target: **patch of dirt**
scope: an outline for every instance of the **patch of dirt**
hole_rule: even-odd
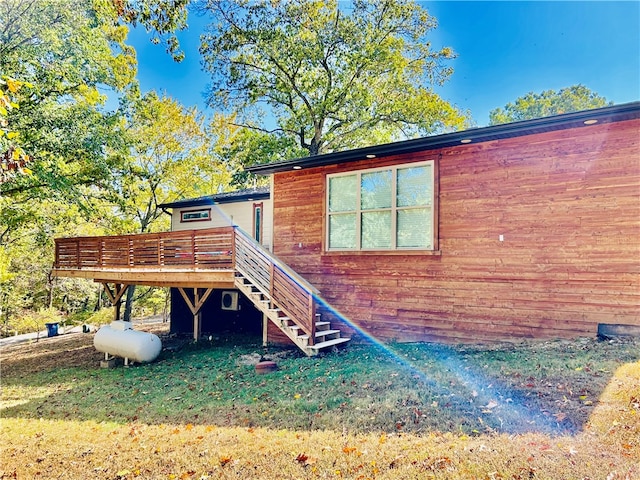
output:
[[[239,365],[254,366],[263,361],[272,361],[276,362],[283,359],[290,357],[292,355],[291,350],[282,350],[265,354],[261,354],[256,352],[250,354],[242,355],[237,359],[236,364]]]
[[[9,345],[0,349],[0,363],[2,376],[18,376],[29,373],[53,371],[57,369],[79,367],[90,369],[99,368],[100,361],[104,359],[104,354],[96,350],[93,343],[95,333],[70,333],[51,337],[41,338],[37,341],[33,340],[28,342]],[[137,325],[136,330],[153,333],[159,336],[162,341],[163,349],[174,350],[189,342],[183,337],[168,334],[169,323],[161,324],[151,324]]]

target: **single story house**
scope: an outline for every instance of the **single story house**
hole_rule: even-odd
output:
[[[594,336],[600,323],[640,326],[640,102],[548,117],[252,167],[250,172],[272,176],[274,254],[314,285],[326,303],[348,322],[339,326],[349,333],[350,325],[377,339],[388,341],[487,341],[529,338]]]
[[[191,298],[183,291],[173,296],[172,330],[197,332],[196,311],[199,304],[206,317],[217,318],[229,311],[221,294],[236,289],[238,302],[246,302],[233,314],[261,325],[267,341],[295,338],[282,325],[290,321],[313,347],[316,329],[329,320],[331,332],[386,341],[474,342],[534,338],[566,338],[595,335],[601,323],[640,327],[640,101],[533,120],[486,127],[251,167],[249,172],[270,177],[270,189],[217,195],[167,204],[172,211],[172,230],[167,240],[190,231],[193,273],[183,273],[174,266],[177,251],[189,247],[186,239],[179,248],[158,239],[156,271],[175,270],[171,277],[146,272],[145,259],[130,258],[127,271],[137,273],[130,278],[109,273],[109,254],[100,253],[99,259],[83,260],[80,252],[92,242],[58,238],[55,275],[88,277],[103,282],[142,283],[195,289]],[[209,232],[211,227],[234,228],[235,248],[197,247],[198,232]],[[266,247],[258,251],[237,243],[240,229]],[[194,324],[180,320],[188,307],[194,317]],[[285,298],[275,290],[303,289]],[[198,288],[208,288],[206,296],[200,297]],[[206,276],[200,269],[213,268]],[[131,246],[140,240],[127,239]]]

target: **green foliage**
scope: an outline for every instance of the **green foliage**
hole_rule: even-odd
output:
[[[91,222],[85,221],[85,213],[77,205],[55,200],[40,203],[30,202],[25,205],[13,202],[7,198],[0,198],[0,220],[5,229],[0,236],[1,243],[0,250],[0,312],[3,321],[12,321],[21,309],[31,309],[38,310],[51,305],[65,312],[72,312],[88,306],[92,309],[96,302],[98,289],[96,284],[89,280],[67,278],[63,279],[54,279],[51,275],[51,268],[53,261],[53,238],[63,236],[101,235],[105,232],[101,219],[97,217]]]
[[[114,8],[93,9],[93,3],[82,0],[43,0],[35,2],[7,0],[0,3],[0,64],[0,73],[29,86],[13,92],[13,102],[20,106],[7,112],[6,120],[18,136],[21,148],[32,157],[29,167],[33,174],[17,176],[0,185],[0,195],[22,205],[45,199],[56,198],[83,203],[87,192],[80,189],[83,185],[99,186],[110,174],[110,170],[119,161],[122,149],[122,123],[117,114],[105,112],[102,106],[107,98],[99,91],[106,88],[122,92],[134,87],[135,65],[135,52],[123,43],[127,28],[114,25],[116,14]],[[14,228],[19,224],[14,218],[10,228]]]
[[[58,308],[67,313],[72,313],[93,309],[97,302],[98,290],[97,284],[92,281],[83,279],[67,278],[62,278],[56,280],[52,287],[55,295],[51,302]]]
[[[109,306],[109,307],[100,308],[94,311],[92,310],[84,310],[68,314],[66,321],[66,325],[91,325],[97,327],[111,323],[114,319],[114,307]]]
[[[566,113],[603,107],[613,103],[582,85],[576,85],[561,89],[557,92],[553,90],[547,90],[540,93],[529,92],[512,103],[508,103],[504,108],[496,108],[490,112],[490,124],[495,125],[546,117]]]
[[[293,158],[305,156],[307,152],[295,144],[295,140],[291,137],[276,132],[270,133],[258,130],[243,128],[237,124],[235,115],[227,116],[218,114],[214,116],[208,128],[210,135],[215,139],[211,149],[212,156],[217,159],[230,175],[230,183],[237,188],[249,188],[261,185],[268,185],[268,178],[264,176],[258,176],[245,171],[244,167],[260,164],[287,160]]]
[[[173,59],[178,62],[184,60],[184,53],[180,50],[179,43],[174,31],[187,28],[187,7],[191,0],[101,0],[110,1],[116,6],[118,15],[122,20],[135,26],[140,25],[153,34],[151,38],[152,43],[157,44],[164,41],[168,53],[172,55]]]
[[[27,83],[15,80],[5,75],[0,77],[0,183],[7,181],[17,175],[22,174],[30,174],[31,170],[25,165],[32,160],[21,146],[19,132],[15,131],[9,123],[8,114],[11,110],[19,108],[18,102],[16,104],[15,98],[19,90],[24,87],[30,87],[31,85]]]
[[[12,321],[3,321],[0,325],[0,337],[43,331],[46,327],[45,323],[64,323],[65,317],[56,309],[50,308],[35,310],[24,310],[19,312]]]
[[[0,285],[1,285],[11,280],[16,274],[10,271],[10,258],[6,251],[4,247],[0,246]]]
[[[38,232],[37,228],[23,229],[19,230],[26,236],[17,238],[2,248],[2,253],[6,260],[2,262],[5,266],[3,276],[5,280],[0,285],[0,313],[4,322],[11,321],[21,310],[28,309],[38,310],[48,306],[49,280],[48,275],[51,263],[51,258],[45,249],[35,247],[38,241]]]
[[[51,305],[67,313],[94,309],[99,297],[95,282],[77,279],[53,279],[50,272],[53,259],[53,237],[98,235],[168,229],[168,217],[163,217],[158,204],[186,196],[205,195],[225,189],[231,174],[214,159],[203,119],[195,110],[189,111],[174,101],[151,94],[140,99],[137,85],[135,51],[125,43],[129,29],[122,22],[141,25],[166,39],[175,57],[181,54],[169,34],[184,25],[188,0],[1,0],[0,8],[0,152],[3,156],[0,187],[0,315],[4,322],[16,321],[23,309],[39,310]],[[119,111],[111,112],[105,110],[105,90],[118,93],[121,99]],[[153,294],[141,301],[141,310],[157,311],[160,300]],[[19,168],[30,175],[15,175]]]
[[[209,102],[214,105],[220,104],[246,114],[255,112],[264,103],[275,117],[278,132],[294,139],[301,149],[312,155],[462,127],[466,120],[462,114],[432,91],[431,86],[441,84],[452,74],[452,68],[445,63],[456,56],[450,48],[433,49],[426,36],[436,27],[436,20],[412,0],[387,0],[375,3],[357,0],[346,6],[334,0],[329,2],[310,0],[295,2],[262,0],[254,2],[208,0],[200,7],[213,16],[214,22],[202,39],[201,50],[205,66],[212,76],[212,87]],[[252,128],[259,128],[246,117],[241,125]]]
[[[229,183],[230,175],[226,167],[216,160],[210,151],[213,143],[204,125],[204,118],[194,109],[186,109],[174,100],[166,96],[160,97],[153,91],[129,105],[127,130],[127,139],[132,154],[126,157],[122,166],[114,176],[110,199],[117,208],[118,215],[113,217],[112,230],[121,233],[143,233],[153,231],[165,231],[169,229],[169,217],[159,206],[183,198],[208,195],[220,191]],[[127,293],[124,319],[130,319],[132,312],[133,290]]]
[[[114,307],[109,307],[107,308],[103,308],[95,312],[91,312],[85,319],[83,323],[91,325],[98,327],[99,326],[108,324],[112,322],[114,318]]]
[[[166,96],[160,97],[153,91],[131,104],[127,125],[127,141],[131,150],[131,155],[126,156],[121,167],[115,171],[111,187],[112,191],[111,200],[118,208],[120,215],[114,218],[113,230],[122,233],[139,233],[169,229],[168,216],[163,217],[163,211],[157,206],[183,198],[206,195],[217,192],[228,184],[230,174],[210,153],[212,141],[205,129],[203,117],[194,109],[187,109],[174,100]]]
[[[165,288],[149,287],[140,294],[140,288],[136,289],[137,296],[135,299],[135,304],[133,307],[132,316],[135,318],[141,318],[159,315],[167,312],[169,307],[169,289]]]

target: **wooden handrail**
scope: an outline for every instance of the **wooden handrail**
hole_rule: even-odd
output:
[[[245,232],[236,226],[235,230],[236,256],[236,268],[249,278],[264,294],[268,295],[273,306],[279,308],[309,336],[308,344],[313,345],[315,341],[316,326],[315,321],[315,298],[319,293],[312,285],[272,254]]]

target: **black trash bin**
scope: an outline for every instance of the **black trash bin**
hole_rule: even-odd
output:
[[[58,336],[58,328],[59,324],[60,323],[56,322],[54,323],[45,323],[45,325],[47,329],[48,337]]]

